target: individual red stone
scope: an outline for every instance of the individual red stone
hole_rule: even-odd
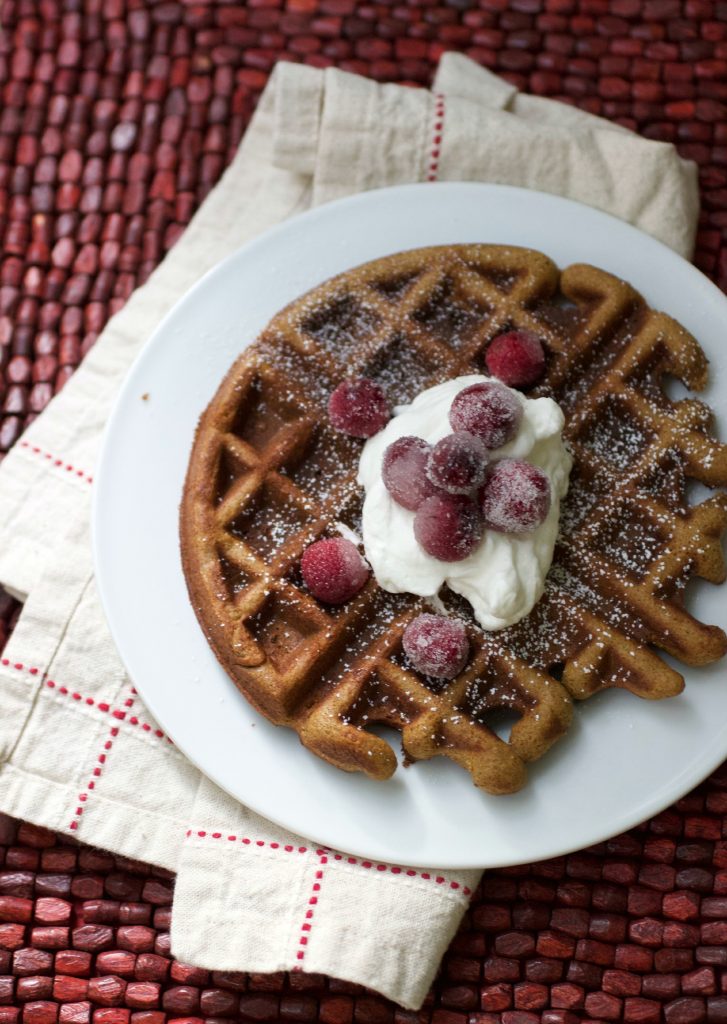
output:
[[[57,953],[55,959],[55,969],[58,974],[64,974],[81,977],[87,977],[90,973],[92,960],[90,953],[76,950],[64,950]]]
[[[319,1017],[322,1024],[351,1024],[353,1017],[353,1001],[351,998],[338,996],[329,996],[321,999],[319,1005]],[[204,1013],[204,1003],[202,1003],[202,1010]],[[396,1022],[396,1024],[403,1024],[403,1022]]]
[[[554,931],[546,931],[539,934],[537,938],[537,953],[545,957],[566,958],[572,956],[575,950],[575,940],[569,935],[564,935]]]
[[[604,969],[596,964],[577,960],[572,960],[568,965],[565,980],[581,986],[587,989],[597,989],[601,987]]]
[[[87,923],[100,924],[115,924],[119,919],[119,910],[120,904],[116,901],[101,899],[90,899],[83,902],[83,918]]]
[[[257,1022],[267,1022],[274,1021],[278,1018],[279,1010],[279,997],[271,993],[264,993],[260,994],[244,994],[240,997],[239,1008],[240,1015],[243,1020],[249,1020]]]
[[[122,949],[126,949],[136,953],[149,952],[154,949],[156,934],[152,928],[139,925],[133,925],[131,926],[122,926],[118,928],[116,936],[117,943]]]
[[[710,1024],[726,1024],[727,1020],[727,997],[721,996],[711,997],[707,999],[707,1018]]]
[[[681,979],[681,988],[683,993],[687,995],[714,995],[717,991],[717,986],[714,969],[710,967],[704,966],[684,974]]]
[[[55,950],[61,950],[66,948],[69,944],[69,938],[70,930],[68,927],[56,926],[50,927],[36,927],[31,930],[30,939],[31,945],[42,949]]]
[[[101,977],[91,979],[88,984],[88,999],[92,1002],[101,1006],[112,1007],[120,1005],[123,1001],[126,988],[126,982],[117,976],[111,975],[106,975]]]
[[[630,915],[637,917],[648,917],[660,914],[662,903],[662,894],[656,891],[635,886],[628,889],[627,904],[627,909]]]
[[[11,847],[6,850],[5,863],[6,867],[11,868],[30,871],[32,872],[37,870],[39,863],[40,855],[38,850],[25,847]]]
[[[84,951],[96,953],[110,948],[113,944],[114,938],[112,929],[106,926],[98,925],[85,925],[72,930],[72,942],[74,947]]]
[[[132,982],[127,985],[124,1000],[127,1006],[137,1009],[150,1009],[159,1005],[160,997],[160,985],[152,982]],[[215,1016],[218,1014],[209,1014]]]
[[[696,893],[682,890],[666,894],[663,899],[662,906],[664,916],[683,921],[698,918],[700,911],[700,896]]]
[[[48,1001],[39,1001],[35,1002],[29,1002],[24,1005],[22,1012],[22,1020],[23,1024],[57,1024],[59,1008],[57,1003]]]
[[[628,891],[622,887],[608,883],[597,883],[591,890],[591,904],[594,909],[610,913],[620,913],[627,911]],[[585,902],[584,906],[589,905]]]
[[[473,909],[473,921],[477,927],[487,931],[493,931],[497,932],[510,928],[512,923],[511,908],[495,904],[481,904]]]
[[[70,895],[71,891],[72,877],[68,874],[62,874],[50,873],[37,875],[35,881],[35,891],[37,896],[49,896],[60,898]]]
[[[88,981],[83,978],[75,977],[68,975],[56,974],[53,980],[53,997],[56,1001],[63,1002],[78,1002],[85,999],[88,991]]]
[[[603,991],[620,997],[640,995],[642,984],[642,980],[640,976],[630,972],[619,970],[605,970],[603,975],[602,982]]]
[[[507,932],[496,937],[494,947],[497,954],[501,956],[510,957],[524,957],[528,956],[535,951],[535,941],[532,935],[526,933],[516,932]]]
[[[676,947],[693,948],[700,940],[700,930],[698,926],[694,925],[690,925],[682,922],[669,921],[664,925],[663,940],[664,945],[668,947]]]
[[[489,957],[484,964],[484,979],[489,982],[512,981],[519,980],[520,972],[520,968],[518,962],[512,959],[500,957]]]
[[[20,1008],[12,1006],[0,1006],[0,1024],[17,1024],[20,1014]]]
[[[137,901],[141,898],[141,894],[144,882],[140,878],[120,872],[114,872],[107,875],[105,879],[104,886],[106,893],[111,897],[118,900],[132,900]]]
[[[586,1012],[590,1017],[610,1021],[617,1021],[622,1019],[623,1009],[623,1001],[619,998],[604,992],[593,992],[586,995],[585,1002],[585,1008]]]
[[[554,1008],[577,1009],[584,1007],[585,993],[582,987],[569,983],[561,983],[551,986],[551,1003]]]
[[[642,945],[657,947],[661,945],[663,938],[663,924],[657,920],[648,918],[634,920],[629,923],[629,938],[633,941]]]
[[[524,1010],[533,1011],[541,1010],[547,1006],[549,999],[549,990],[547,986],[540,984],[529,982],[518,984],[514,986],[514,1004],[515,1008]]]
[[[81,1002],[61,1004],[59,1011],[59,1024],[89,1024],[91,1013],[91,1004],[86,1001],[79,1001]]]
[[[152,915],[152,909],[148,904],[140,903],[125,903],[119,904],[118,910],[118,921],[122,924],[142,924],[147,925],[150,923]],[[155,927],[161,927],[158,922],[155,917]],[[170,925],[168,921],[163,927],[167,928]]]
[[[629,997],[624,1000],[623,1019],[630,1024],[658,1024],[661,1020],[662,1004],[655,1000],[638,997]]]
[[[23,871],[2,871],[0,874],[0,900],[5,896],[25,898],[29,898],[33,896],[35,875],[31,872]]]
[[[33,912],[33,903],[31,899],[17,896],[0,896],[0,922],[25,923],[29,922],[32,918]]]
[[[209,983],[209,972],[201,968],[182,963],[181,961],[173,961],[170,970],[170,975],[172,979],[182,985],[187,985],[197,987],[201,987]]]
[[[97,955],[96,962],[96,968],[99,973],[112,974],[118,975],[125,978],[134,976],[137,960],[137,956],[133,952],[126,950],[108,950]]]
[[[129,1024],[130,1016],[130,1010],[122,1007],[114,1008],[102,1008],[93,1010],[93,1024]]]
[[[550,920],[551,926],[555,929],[577,938],[585,937],[588,933],[590,917],[586,910],[572,907],[556,908],[552,911]]]
[[[45,951],[27,947],[16,950],[13,955],[12,970],[15,975],[26,976],[50,972],[53,966],[53,955]]]
[[[700,963],[721,966],[727,966],[727,947],[721,946],[698,946],[695,951],[696,962]]]
[[[664,1019],[667,1024],[699,1024],[706,1019],[706,1005],[703,999],[691,997],[683,997],[667,1004],[664,1008]]]
[[[558,960],[542,957],[536,957],[525,962],[525,975],[528,981],[547,983],[548,984],[559,981],[563,976],[563,962]]]
[[[173,887],[157,879],[148,879],[144,884],[141,897],[144,902],[153,904],[157,906],[165,906],[171,903],[173,894]]]
[[[525,903],[514,903],[512,910],[512,925],[519,931],[526,931],[539,932],[548,927],[550,920],[550,906],[546,903],[537,903],[533,900],[529,900]]]
[[[677,974],[646,974],[642,980],[641,985],[642,994],[665,1002],[669,999],[675,999],[679,994],[681,990],[681,977]]]
[[[656,889],[665,892],[669,892],[674,887],[675,881],[676,871],[671,865],[658,863],[652,864],[642,864],[639,870],[638,880],[640,884],[649,888]]]
[[[170,960],[164,957],[151,953],[142,953],[136,959],[134,970],[134,975],[137,980],[142,981],[149,981],[164,982],[169,972],[170,964]],[[215,978],[215,983],[220,985],[223,983]],[[117,970],[116,973],[122,973]],[[244,979],[242,988],[244,988]]]
[[[694,955],[691,949],[670,948],[657,950],[654,956],[654,966],[657,971],[666,973],[671,972],[681,972],[690,970],[694,963]]]
[[[55,924],[64,923],[70,919],[72,908],[71,904],[65,900],[49,897],[38,898],[35,904],[35,915],[36,921],[42,924]]]
[[[653,965],[653,952],[649,949],[635,945],[623,944],[616,947],[614,954],[614,967],[621,969],[641,973],[650,971]]]
[[[33,976],[29,977],[22,977],[17,980],[16,991],[16,999],[21,1002],[46,1000],[50,998],[52,994],[53,982],[52,978],[45,976]]]
[[[496,983],[496,984],[484,986],[481,991],[480,1005],[483,1010],[490,1012],[497,1012],[508,1009],[513,1003],[513,986],[506,983]]]
[[[191,1015],[198,1012],[200,996],[198,988],[190,986],[174,986],[166,989],[162,997],[162,1004],[165,1011],[176,1016],[183,1015]]]
[[[627,925],[627,919],[621,916],[612,914],[594,914],[591,918],[589,924],[589,936],[595,939],[615,943],[623,941],[626,937]]]

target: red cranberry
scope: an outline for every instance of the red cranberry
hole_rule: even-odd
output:
[[[497,336],[491,343],[486,352],[485,360],[489,372],[509,386],[523,388],[532,386],[539,380],[545,370],[545,354],[540,340],[531,332],[522,330],[512,330]]]
[[[369,567],[353,543],[341,537],[316,541],[304,551],[301,561],[301,568],[304,582],[314,597],[328,604],[341,604],[351,599],[362,589],[370,574]]]
[[[472,434],[464,432],[458,432],[449,435],[438,442],[429,454],[426,465],[426,472],[429,479],[435,486],[453,494],[468,494],[483,482],[487,457],[487,450],[482,440]]]
[[[435,490],[425,473],[426,461],[431,450],[428,443],[422,439],[414,436],[405,436],[398,439],[388,446],[384,454],[382,468],[382,477],[387,490],[398,504],[412,511],[416,510],[425,498],[431,496]]]
[[[469,642],[464,624],[461,620],[438,615],[424,613],[415,618],[405,629],[402,641],[404,652],[415,669],[425,675],[440,679],[452,679],[464,668],[469,654]]]
[[[488,449],[493,450],[503,446],[516,435],[522,418],[522,406],[516,396],[498,381],[488,381],[472,385],[459,392],[452,403],[449,415],[450,423],[455,431],[466,431],[480,438]]]
[[[378,384],[367,378],[343,381],[332,393],[329,400],[328,410],[331,423],[336,429],[356,437],[369,438],[384,427],[390,418],[390,409],[383,391]]]
[[[517,534],[529,533],[541,524],[547,515],[551,502],[550,484],[547,475],[537,467],[529,463],[513,459],[502,459],[489,467],[481,493],[481,505],[485,526],[499,532]]]
[[[438,493],[428,498],[422,503],[417,511],[414,522],[414,532],[417,541],[428,554],[441,561],[458,561],[467,557],[480,541],[482,530],[481,516],[475,503],[468,497],[443,493]]]

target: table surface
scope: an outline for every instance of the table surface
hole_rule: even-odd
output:
[[[447,49],[461,50],[526,91],[562,100],[676,146],[699,165],[702,207],[695,263],[727,291],[727,3],[711,0],[403,0],[362,4],[351,0],[250,0],[246,3],[139,0],[3,0],[0,16],[0,234],[0,456],[71,376],[107,321],[164,256],[230,161],[274,62],[280,58],[355,71],[379,80],[428,85],[438,56]],[[162,1024],[166,1021],[281,1020],[306,1024],[578,1024],[584,1020],[679,1024],[727,1020],[727,773],[724,769],[686,798],[644,826],[594,849],[545,863],[487,873],[421,1014],[411,1014],[358,987],[312,975],[211,975],[170,959],[168,929],[173,879],[155,869],[107,855],[25,824],[0,819],[0,1024]],[[0,595],[0,647],[19,612],[13,600]]]

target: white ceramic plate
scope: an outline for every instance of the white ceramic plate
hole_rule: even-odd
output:
[[[678,698],[654,704],[621,692],[608,692],[579,705],[571,731],[532,769],[526,790],[509,797],[491,797],[474,789],[467,774],[442,757],[399,771],[385,784],[337,771],[305,750],[292,731],[273,727],[250,708],[218,664],[206,642],[188,601],[178,550],[178,506],[196,421],[235,357],[283,305],[326,278],[361,263],[402,249],[435,244],[473,242],[507,243],[540,249],[562,266],[575,261],[591,262],[632,282],[652,305],[673,315],[697,336],[711,359],[713,384],[704,397],[719,411],[723,437],[727,415],[726,299],[704,276],[662,244],[602,212],[554,196],[506,187],[464,183],[401,186],[357,195],[293,218],[246,246],[208,273],[163,320],[129,373],[108,426],[95,490],[94,531],[98,583],[113,635],[132,680],[164,729],[209,778],[259,813],[322,844],[374,859],[453,868],[502,865],[541,859],[586,846],[638,824],[692,788],[727,756],[727,683],[724,664],[686,670],[687,688]],[[690,606],[702,620],[727,626],[727,590],[697,583],[690,585]]]

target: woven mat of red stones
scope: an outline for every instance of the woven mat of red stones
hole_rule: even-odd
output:
[[[703,207],[695,262],[727,289],[727,3],[712,0],[285,0],[197,2],[193,0],[3,0],[0,10],[0,456],[73,373],[110,317],[161,260],[230,161],[274,62],[280,58],[342,68],[384,80],[426,85],[443,50],[459,49],[528,91],[568,102],[676,146],[699,165]],[[153,869],[67,842],[25,824],[3,821],[0,836],[0,1024],[198,1024],[203,1020],[289,1021],[295,1024],[575,1024],[584,1020],[681,1023],[727,1020],[727,773],[723,773],[647,825],[586,853],[487,875],[421,1015],[406,1014],[375,995],[333,980],[307,975],[241,976],[195,970],[170,959],[168,932],[172,879]],[[18,613],[12,601],[0,597],[0,646]]]

